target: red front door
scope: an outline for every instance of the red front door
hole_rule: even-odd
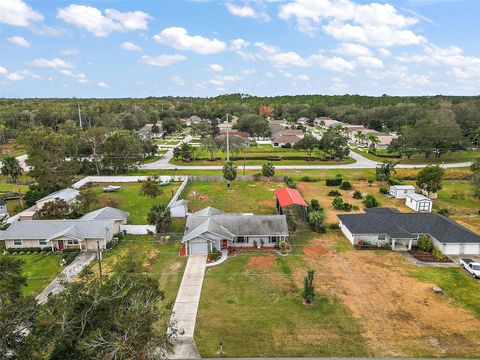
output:
[[[222,248],[224,248],[228,247],[228,242],[225,238],[223,241],[222,239]]]
[[[64,248],[64,241],[62,240],[60,240],[56,243],[58,243],[58,248],[61,252]]]

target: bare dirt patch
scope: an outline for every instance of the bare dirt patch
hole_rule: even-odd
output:
[[[151,268],[155,261],[160,255],[160,251],[157,249],[151,249],[146,255],[146,259],[143,264],[142,264],[145,270],[147,270]]]
[[[170,265],[169,270],[170,271],[174,272],[178,270],[180,268],[181,264],[179,261],[176,261],[176,262]]]
[[[319,257],[317,256],[323,256],[328,254],[328,249],[324,246],[320,244],[316,245],[307,246],[303,248],[303,252],[307,255]]]
[[[248,268],[250,269],[254,269],[267,270],[273,268],[275,265],[275,260],[273,256],[254,256],[249,258],[248,263]]]
[[[352,251],[341,253],[331,253],[320,258],[306,257],[307,265],[323,275],[316,278],[316,285],[319,291],[327,293],[341,300],[366,329],[364,335],[378,356],[437,356],[454,353],[458,356],[478,356],[480,347],[480,335],[478,331],[480,320],[473,314],[463,308],[446,295],[440,296],[433,293],[432,288],[435,284],[430,284],[416,280],[408,275],[409,266],[400,254],[389,252]]]

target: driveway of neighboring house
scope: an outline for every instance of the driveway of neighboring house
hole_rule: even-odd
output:
[[[206,265],[207,255],[191,255],[188,260],[177,296],[174,306],[170,322],[171,326],[176,328],[180,333],[174,340],[174,352],[168,356],[173,359],[183,359],[200,358],[193,336],[198,308]]]
[[[66,266],[64,270],[38,295],[37,295],[36,299],[38,303],[42,303],[46,302],[49,294],[56,294],[62,291],[65,288],[62,284],[63,281],[70,282],[74,280],[80,273],[84,268],[90,264],[90,262],[94,260],[96,256],[95,252],[84,252],[79,254],[76,258],[70,265]]]

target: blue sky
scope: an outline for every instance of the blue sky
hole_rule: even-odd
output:
[[[480,0],[417,0],[365,1],[361,0],[209,1],[205,0],[179,1],[46,1],[0,0],[0,97],[138,97],[172,95],[214,96],[219,94],[239,92],[263,96],[290,94],[432,95],[437,94],[480,95],[480,27],[478,20]]]

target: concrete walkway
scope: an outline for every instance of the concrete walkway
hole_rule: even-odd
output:
[[[173,354],[169,354],[168,358],[173,359],[185,359],[200,358],[193,336],[194,332],[196,319],[203,281],[206,265],[207,255],[190,255],[188,259],[180,287],[176,299],[170,321],[170,328],[175,327],[180,333],[175,337]]]
[[[73,262],[64,268],[64,270],[48,285],[44,289],[36,298],[38,303],[44,303],[47,299],[49,294],[56,294],[60,292],[64,289],[62,282],[72,282],[80,273],[80,272],[94,260],[96,255],[95,252],[84,252],[79,254]]]

